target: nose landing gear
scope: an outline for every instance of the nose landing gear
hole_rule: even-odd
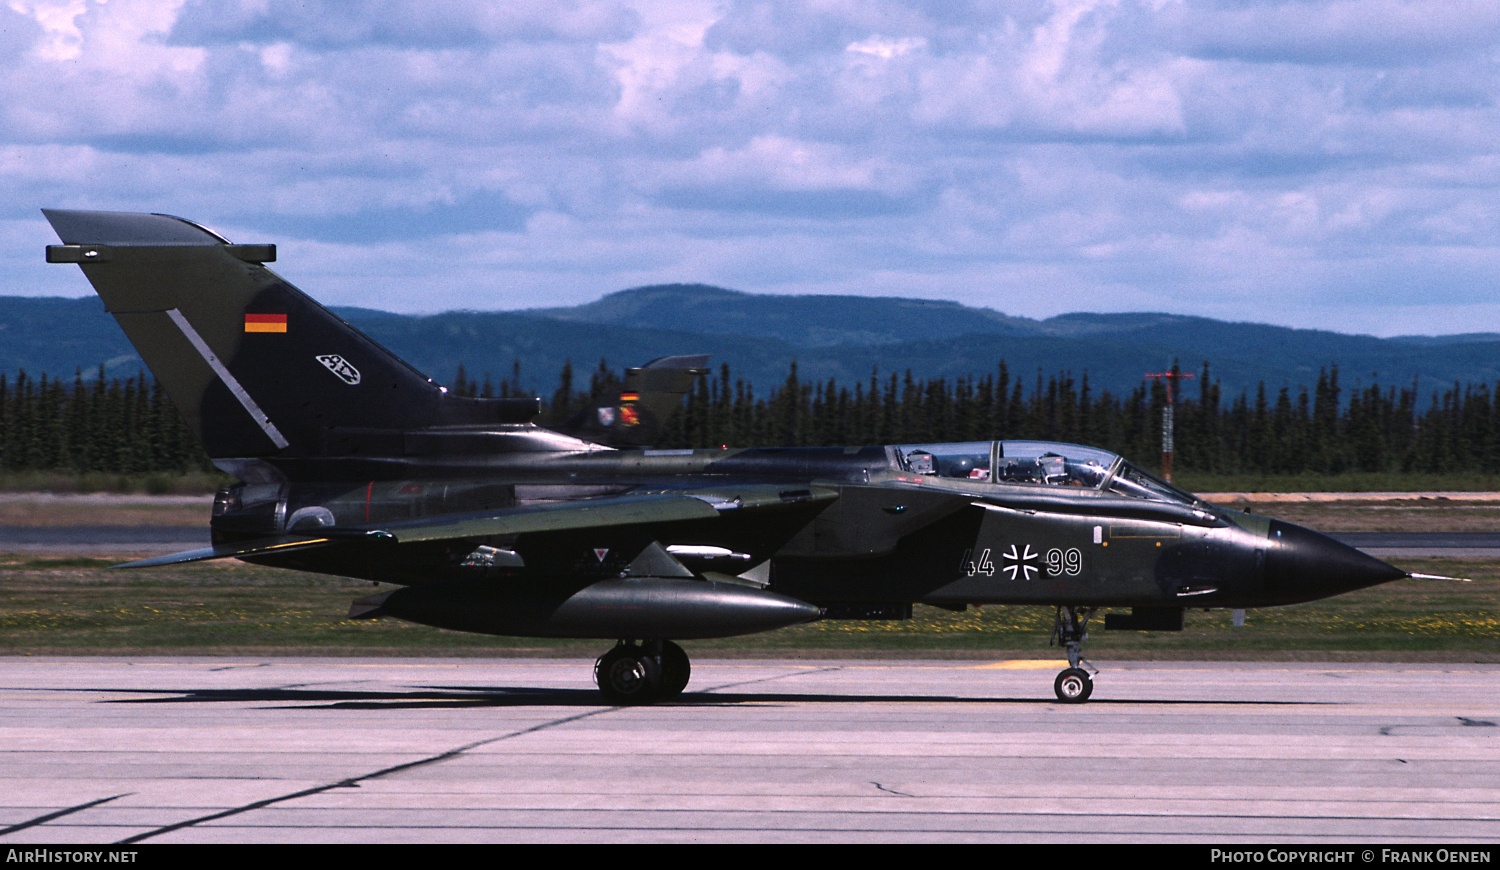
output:
[[[1082,656],[1082,646],[1088,637],[1085,627],[1095,608],[1062,605],[1057,608],[1051,645],[1055,646],[1060,644],[1066,648],[1070,667],[1060,672],[1054,683],[1054,690],[1058,700],[1064,703],[1082,703],[1088,700],[1093,690],[1093,683],[1090,671],[1097,672]]]

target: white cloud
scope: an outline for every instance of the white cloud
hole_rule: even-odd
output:
[[[49,61],[70,60],[79,57],[82,52],[83,33],[75,20],[87,10],[87,0],[63,0],[59,2],[14,0],[6,5],[13,15],[30,19],[43,36],[37,40],[33,34],[28,46],[36,57]],[[8,33],[17,23],[7,15],[6,29]]]
[[[869,55],[886,60],[905,55],[925,47],[927,41],[921,37],[893,39],[878,36],[874,36],[862,41],[851,43],[846,47],[846,51]]]
[[[1026,315],[1148,308],[1309,325],[1342,321],[1379,332],[1471,331],[1478,298],[1496,289],[1500,5],[1468,0],[1222,0],[930,0],[558,0],[542,3],[268,0],[10,0],[0,8],[0,171],[6,244],[33,228],[36,247],[50,240],[34,209],[48,205],[173,211],[256,241],[278,241],[288,273],[311,275],[307,290],[335,301],[425,310],[563,303],[650,281],[707,281],[759,292],[862,292],[948,297]],[[25,285],[0,292],[82,293],[76,274],[27,269]],[[31,262],[39,246],[0,260]]]

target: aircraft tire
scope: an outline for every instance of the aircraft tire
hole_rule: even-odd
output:
[[[597,660],[595,668],[596,683],[607,701],[613,704],[624,705],[649,703],[658,699],[661,683],[661,668],[654,658],[643,653],[640,648],[632,645],[620,645],[608,651]]]
[[[1054,684],[1055,693],[1059,701],[1066,703],[1082,703],[1088,700],[1092,692],[1093,684],[1090,675],[1084,670],[1077,668],[1068,668],[1059,673]]]
[[[657,698],[663,700],[674,698],[684,690],[690,680],[691,668],[689,657],[680,646],[670,641],[663,641],[661,659],[661,679]]]

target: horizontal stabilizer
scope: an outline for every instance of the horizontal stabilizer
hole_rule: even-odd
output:
[[[327,537],[312,538],[279,536],[234,544],[224,544],[154,557],[114,566],[123,569],[142,568],[226,558],[246,557],[322,547],[336,542],[335,538]]]

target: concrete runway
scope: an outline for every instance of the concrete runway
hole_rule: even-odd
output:
[[[590,663],[576,660],[0,658],[0,845],[137,842],[947,842],[970,841],[1273,843],[1500,843],[1500,665],[1102,663],[1093,702],[1071,707],[1051,701],[1056,663],[701,660],[681,701],[653,707],[607,708],[590,688]]]

